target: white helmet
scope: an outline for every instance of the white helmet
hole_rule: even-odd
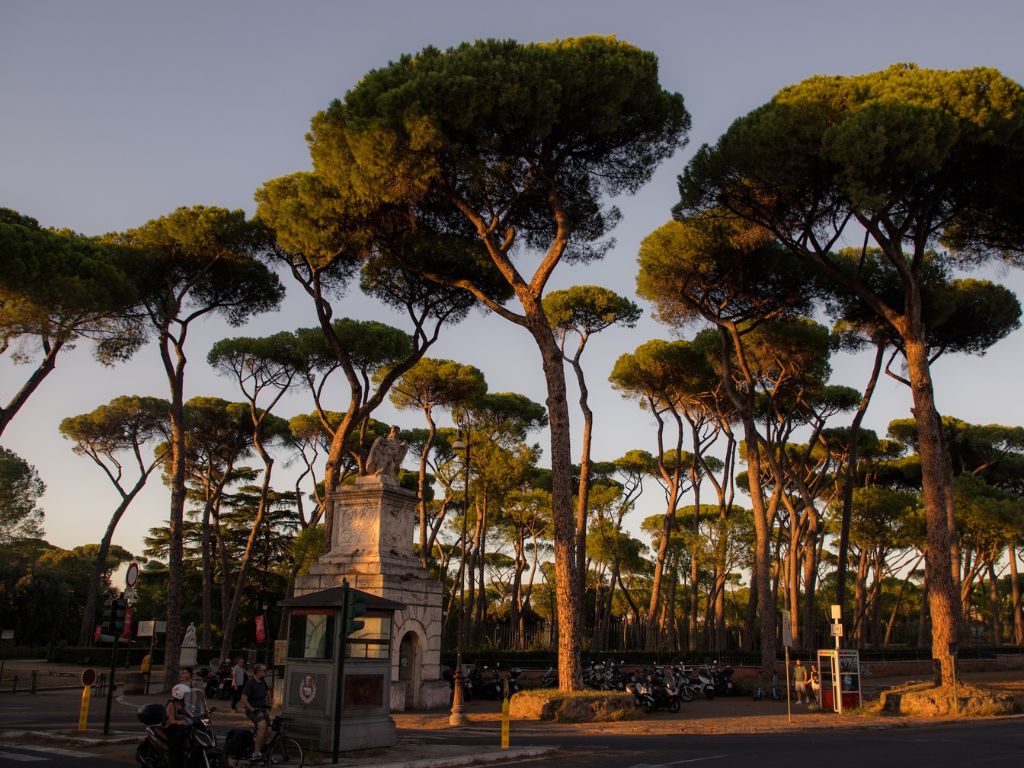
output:
[[[178,683],[171,690],[171,695],[173,699],[179,700],[183,700],[187,694],[191,692],[191,687],[185,683]]]

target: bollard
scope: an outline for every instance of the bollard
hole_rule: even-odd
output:
[[[509,749],[510,711],[510,705],[508,685],[508,681],[506,679],[503,684],[501,727],[501,749],[505,750]]]

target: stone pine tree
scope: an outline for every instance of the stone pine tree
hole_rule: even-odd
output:
[[[30,372],[23,382],[0,403],[0,434],[52,371],[62,350],[83,338],[94,342],[94,355],[101,363],[109,364],[128,357],[137,349],[142,339],[132,311],[136,297],[135,287],[121,268],[120,259],[125,254],[114,246],[68,232],[43,229],[35,220],[8,209],[0,208],[0,356],[6,354],[16,363],[31,364]]]
[[[217,313],[233,326],[241,325],[253,314],[276,308],[285,293],[276,276],[256,258],[265,246],[263,230],[245,219],[244,212],[212,207],[197,206],[178,210],[109,239],[135,251],[129,270],[140,294],[141,307],[150,332],[155,338],[170,392],[170,423],[171,443],[168,472],[171,488],[169,528],[165,683],[171,684],[177,679],[184,567],[183,550],[183,522],[186,497],[186,458],[184,404],[187,336],[194,322]]]
[[[416,363],[437,339],[443,325],[462,321],[478,301],[471,293],[457,286],[440,284],[402,266],[403,259],[427,267],[434,273],[473,277],[494,302],[505,299],[510,292],[476,241],[464,232],[412,221],[393,209],[366,203],[350,191],[341,195],[312,173],[298,173],[269,181],[257,191],[258,216],[274,233],[273,261],[283,265],[312,300],[323,341],[319,345],[307,333],[301,341],[310,343],[316,366],[322,373],[340,369],[346,379],[350,396],[340,422],[330,428],[332,437],[324,472],[325,496],[333,492],[341,482],[351,435],[363,430],[372,413],[382,402],[395,380]],[[339,301],[357,274],[362,291],[411,319],[413,327],[409,335],[379,323],[365,322],[363,331],[352,334],[356,321],[336,317]],[[401,356],[366,353],[380,344],[365,337],[372,328],[391,345],[397,333],[405,337]],[[324,516],[324,548],[329,551],[334,509],[328,503]],[[374,380],[373,370],[383,370]],[[325,410],[317,399],[318,410]]]
[[[66,418],[59,424],[62,435],[72,442],[75,453],[89,458],[102,470],[117,491],[119,499],[99,544],[87,590],[85,609],[79,635],[79,644],[85,646],[91,638],[93,622],[101,579],[107,568],[107,560],[114,532],[123,515],[144,487],[152,472],[166,460],[169,403],[164,399],[135,396],[121,396],[87,414]],[[147,444],[159,438],[162,442],[150,456],[143,452]],[[134,480],[126,476],[126,464],[135,469]]]
[[[668,223],[651,233],[642,243],[639,256],[638,293],[654,303],[659,321],[678,327],[701,321],[709,322],[717,335],[716,366],[736,419],[742,425],[747,464],[747,476],[756,538],[752,572],[752,604],[760,607],[761,685],[767,685],[774,667],[776,643],[776,612],[771,580],[771,528],[779,502],[778,494],[767,494],[763,480],[769,471],[757,422],[759,385],[757,372],[746,359],[744,337],[756,331],[762,324],[781,318],[801,315],[809,309],[815,290],[799,279],[799,264],[775,244],[758,237],[742,239],[740,230],[709,215]],[[705,340],[704,350],[712,346]]]
[[[952,581],[951,538],[955,525],[951,478],[936,407],[921,289],[929,251],[944,244],[962,267],[975,268],[996,259],[1019,265],[1024,247],[1024,173],[1024,88],[990,68],[943,72],[898,64],[880,72],[848,77],[815,77],[780,91],[771,101],[735,121],[715,145],[702,146],[681,176],[679,216],[717,209],[769,232],[809,268],[857,299],[894,330],[903,348],[919,432],[928,544],[927,548],[933,653],[942,663],[943,681],[952,681],[953,671],[946,644],[956,639],[961,616]],[[895,301],[887,301],[864,280],[858,262],[852,272],[836,261],[836,248],[853,240],[879,249],[899,275],[902,291]]]
[[[389,206],[421,223],[456,227],[475,235],[519,303],[518,311],[497,302],[469,276],[419,267],[424,275],[468,290],[496,314],[530,332],[539,350],[546,384],[550,424],[561,685],[567,690],[581,687],[577,605],[579,601],[572,503],[571,447],[563,361],[555,335],[541,305],[545,289],[558,263],[599,259],[611,244],[604,237],[618,218],[618,210],[604,206],[605,196],[634,191],[649,179],[658,163],[683,145],[690,121],[680,96],[661,89],[655,56],[612,38],[585,37],[538,44],[486,40],[443,51],[431,47],[367,74],[347,95],[314,117],[309,138],[315,173],[340,196],[356,197],[369,206]],[[410,256],[395,254],[413,269]]]
[[[234,377],[249,406],[252,445],[263,464],[258,501],[246,543],[239,562],[235,585],[222,634],[221,657],[227,657],[231,650],[235,624],[247,582],[257,540],[270,514],[272,473],[275,459],[269,448],[291,434],[284,420],[272,418],[272,411],[289,390],[300,371],[301,358],[296,352],[295,335],[285,331],[266,337],[256,338],[244,337],[223,339],[214,344],[207,357],[208,363],[220,374]]]
[[[397,409],[418,409],[422,411],[428,425],[428,431],[420,451],[418,479],[420,543],[420,556],[423,566],[427,569],[435,538],[440,528],[440,520],[433,527],[428,524],[427,463],[438,430],[433,417],[433,408],[467,408],[486,393],[487,385],[483,373],[473,366],[442,359],[423,358],[397,381],[391,390],[390,399]]]
[[[564,357],[574,371],[580,393],[579,403],[584,422],[580,455],[580,472],[576,504],[576,563],[580,594],[585,591],[587,525],[591,484],[591,449],[593,426],[593,412],[589,405],[589,395],[581,359],[587,343],[592,335],[615,325],[634,327],[642,312],[636,304],[606,288],[592,285],[580,285],[549,293],[542,302],[545,313],[558,339]],[[572,338],[576,339],[576,351],[567,352],[566,346]],[[582,601],[579,610],[584,608]]]

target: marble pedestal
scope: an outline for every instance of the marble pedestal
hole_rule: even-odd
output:
[[[446,704],[449,686],[441,677],[440,661],[442,618],[442,586],[430,577],[413,551],[413,538],[417,525],[417,496],[388,478],[360,477],[354,485],[341,487],[327,502],[334,505],[334,523],[331,538],[331,548],[306,575],[296,579],[295,596],[339,586],[345,578],[350,586],[404,605],[405,609],[395,612],[392,627],[392,682],[398,684],[392,694],[393,709],[421,709]]]

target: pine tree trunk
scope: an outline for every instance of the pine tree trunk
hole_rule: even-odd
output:
[[[184,522],[186,462],[185,427],[183,401],[185,357],[181,347],[175,347],[176,355],[173,361],[171,355],[172,340],[165,331],[161,336],[160,351],[170,388],[170,425],[171,431],[169,532],[168,537],[168,577],[167,586],[164,685],[168,689],[177,682],[180,658],[182,595],[184,576],[183,531]]]
[[[576,529],[573,513],[571,480],[572,470],[570,426],[562,355],[538,301],[536,306],[526,307],[530,331],[536,341],[541,354],[547,390],[547,401],[551,445],[552,493],[552,517],[554,532],[556,592],[559,645],[558,669],[560,690],[572,691],[582,689],[582,672],[580,654],[580,642],[582,631],[579,621],[582,598],[577,577],[576,550]]]
[[[1015,547],[1011,544],[1008,548],[1008,554],[1011,588],[1012,611],[1014,626],[1014,642],[1019,647],[1024,645],[1024,613],[1022,609],[1021,588],[1017,565],[1017,553]]]
[[[940,659],[943,684],[952,684],[954,673],[951,658],[947,652],[948,644],[957,640],[961,617],[951,572],[951,543],[950,516],[952,508],[952,493],[948,454],[945,449],[940,419],[935,405],[927,349],[922,333],[904,335],[905,350],[912,390],[921,466],[927,537],[926,561],[928,567],[932,649],[933,657]]]

